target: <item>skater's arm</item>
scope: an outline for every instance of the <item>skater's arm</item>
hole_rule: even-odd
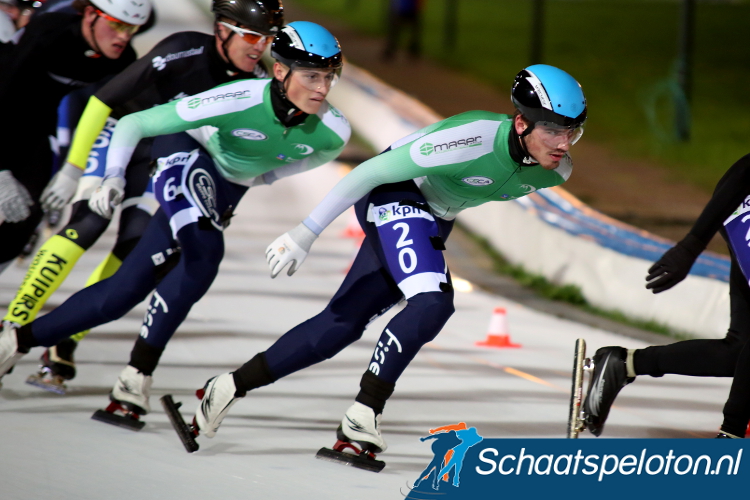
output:
[[[95,95],[90,98],[85,110],[78,123],[67,161],[81,169],[85,169],[89,153],[113,109],[137,97],[145,90],[159,80],[163,80],[180,77],[172,73],[180,70],[175,63],[166,64],[162,67],[158,62],[165,59],[169,54],[178,53],[185,50],[185,33],[177,33],[159,42],[149,53],[132,63],[123,71],[98,90]]]
[[[123,117],[118,123],[113,133],[107,157],[107,167],[105,178],[124,178],[125,169],[139,141],[144,138],[176,133],[199,128],[208,125],[219,128],[236,113],[245,111],[252,107],[262,103],[262,86],[268,80],[245,80],[219,86],[204,92]]]
[[[750,154],[741,158],[731,166],[717,184],[714,193],[689,233],[703,244],[704,248],[715,234],[721,227],[723,223],[738,207],[750,193]]]
[[[666,291],[685,279],[695,261],[727,218],[734,212],[750,192],[750,155],[746,155],[737,161],[724,175],[717,185],[713,196],[706,206],[686,237],[669,250],[655,263],[649,269],[646,288],[651,290],[655,293]]]

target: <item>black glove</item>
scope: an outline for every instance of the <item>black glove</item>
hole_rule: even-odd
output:
[[[671,288],[683,280],[688,274],[693,264],[705,247],[705,244],[689,233],[686,237],[675,246],[666,252],[660,259],[649,268],[648,272],[646,288],[652,290],[654,294],[662,292]]]

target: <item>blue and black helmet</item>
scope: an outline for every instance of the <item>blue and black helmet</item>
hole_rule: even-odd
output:
[[[286,25],[276,36],[271,47],[271,53],[272,57],[290,68],[300,67],[340,69],[343,64],[342,55],[339,43],[331,33],[320,25],[311,22],[297,21]]]
[[[585,96],[580,85],[571,75],[560,69],[549,65],[537,64],[528,67],[519,72],[515,79],[511,93],[511,99],[522,115],[534,123],[548,123],[567,128],[577,128],[583,125],[587,117],[587,108]]]

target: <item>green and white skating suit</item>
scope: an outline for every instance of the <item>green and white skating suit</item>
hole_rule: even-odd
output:
[[[204,146],[211,155],[221,175],[229,181],[247,186],[259,183],[255,178],[272,171],[276,178],[314,168],[334,159],[339,155],[350,137],[351,129],[345,117],[328,103],[324,103],[317,114],[308,116],[303,123],[287,128],[275,116],[271,101],[269,79],[230,82],[207,91],[127,116],[120,120],[113,134],[107,160],[107,171],[104,178],[122,177],[135,147],[142,138],[187,131]]]
[[[504,201],[516,199],[540,189],[561,184],[569,178],[572,170],[572,162],[566,154],[556,169],[548,171],[538,164],[522,165],[513,160],[509,151],[509,135],[514,122],[511,116],[483,111],[471,111],[451,117],[429,126],[393,144],[388,151],[361,164],[335,186],[303,223],[318,234],[343,211],[377,186],[414,179],[429,205],[433,215],[450,221],[461,211],[491,201]]]

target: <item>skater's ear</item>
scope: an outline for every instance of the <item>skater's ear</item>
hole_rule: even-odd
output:
[[[524,136],[524,131],[532,125],[532,122],[525,117],[520,111],[516,110],[513,119],[515,129],[516,133],[520,136]]]
[[[289,67],[280,62],[276,61],[273,66],[273,73],[275,78],[281,82],[285,82],[286,77],[290,70]]]

